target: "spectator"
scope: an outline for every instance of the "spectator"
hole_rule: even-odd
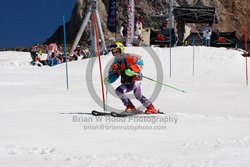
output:
[[[48,64],[49,66],[53,66],[61,63],[61,61],[59,57],[57,56],[55,52],[54,52],[49,56],[48,60]]]
[[[160,28],[160,29],[164,31],[168,30],[168,20],[165,20],[162,24]]]
[[[58,48],[56,43],[53,43],[49,44],[48,48],[47,52],[48,50],[48,56],[49,58],[52,54],[53,53],[57,54],[56,53],[58,52]]]
[[[32,60],[31,63],[33,65],[41,67],[42,66],[47,64],[46,61],[47,57],[46,55],[44,59],[44,57],[42,50],[38,48],[38,45],[34,45],[32,46],[30,51]]]
[[[120,29],[120,34],[122,38],[123,44],[125,44],[127,40],[127,31],[128,31],[127,27],[127,23],[125,22],[123,22]]]
[[[135,45],[140,46],[143,41],[142,33],[143,29],[143,22],[144,18],[141,16],[139,16],[139,18],[137,22],[136,23],[136,29],[135,33],[137,40],[137,44]]]
[[[210,46],[211,41],[211,37],[212,31],[211,27],[207,26],[203,29],[203,41],[205,46]]]
[[[89,49],[90,48],[87,48],[82,50],[83,58],[82,59],[88,58],[91,57],[91,53]]]
[[[38,54],[37,53],[38,50],[37,45],[33,45],[30,50],[31,58],[32,58],[32,62],[35,62],[37,58]]]
[[[37,60],[36,62],[40,62],[36,64],[38,64],[38,66],[48,65],[47,64],[47,55],[45,54],[43,54],[42,50],[39,50]]]
[[[81,55],[81,48],[79,44],[74,51],[74,53],[73,53],[76,57],[80,57]]]

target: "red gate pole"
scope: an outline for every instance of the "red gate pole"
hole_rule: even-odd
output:
[[[93,13],[92,15],[94,24],[94,28],[96,36],[95,35],[96,39],[95,39],[96,41],[97,51],[99,63],[100,75],[101,81],[102,95],[103,103],[103,107],[104,111],[106,111],[105,104],[105,100],[104,89],[104,85],[102,73],[102,68],[100,54],[99,39],[99,35],[96,18],[96,13]]]

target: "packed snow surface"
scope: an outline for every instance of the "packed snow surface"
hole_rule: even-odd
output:
[[[239,51],[224,48],[192,47],[177,47],[171,49],[171,58],[169,48],[147,48],[132,47],[126,48],[126,52],[141,55],[144,60],[143,74],[153,79],[162,79],[164,83],[186,91],[187,94],[165,86],[161,87],[159,94],[153,90],[161,85],[143,78],[143,93],[146,97],[157,96],[154,102],[155,106],[166,114],[149,116],[140,115],[133,117],[122,118],[106,117],[95,117],[90,114],[93,109],[102,111],[102,104],[95,102],[103,98],[99,71],[98,60],[86,59],[68,63],[69,79],[69,89],[66,88],[65,64],[52,67],[39,67],[30,65],[31,58],[29,53],[15,52],[0,52],[0,163],[1,167],[100,167],[182,167],[250,167],[250,87],[246,86],[245,59]],[[112,91],[120,84],[118,79],[109,89],[107,100],[109,107],[121,110],[125,108]],[[104,77],[113,56],[109,54],[101,57],[102,66]],[[137,101],[133,99],[134,104],[144,110]],[[97,94],[98,98],[93,98],[93,94]]]

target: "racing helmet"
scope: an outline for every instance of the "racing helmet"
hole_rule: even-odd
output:
[[[119,53],[124,53],[125,49],[123,44],[120,42],[115,42],[115,44],[111,45],[110,48],[111,52],[113,49],[117,49],[121,52]]]

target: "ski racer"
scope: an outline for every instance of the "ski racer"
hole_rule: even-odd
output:
[[[142,95],[141,88],[142,74],[141,72],[143,64],[143,61],[139,55],[129,54],[124,53],[125,49],[123,44],[120,42],[116,42],[113,46],[112,44],[110,49],[112,53],[115,58],[109,70],[108,78],[107,76],[104,81],[104,82],[106,86],[113,83],[114,82],[121,76],[121,82],[122,84],[118,87],[116,88],[115,92],[116,94],[121,100],[126,107],[125,112],[136,112],[136,107],[132,104],[131,100],[124,94],[133,91],[135,98],[139,101],[147,108],[145,112],[145,113],[150,114],[157,114],[159,111],[155,109],[153,105],[146,97]]]

